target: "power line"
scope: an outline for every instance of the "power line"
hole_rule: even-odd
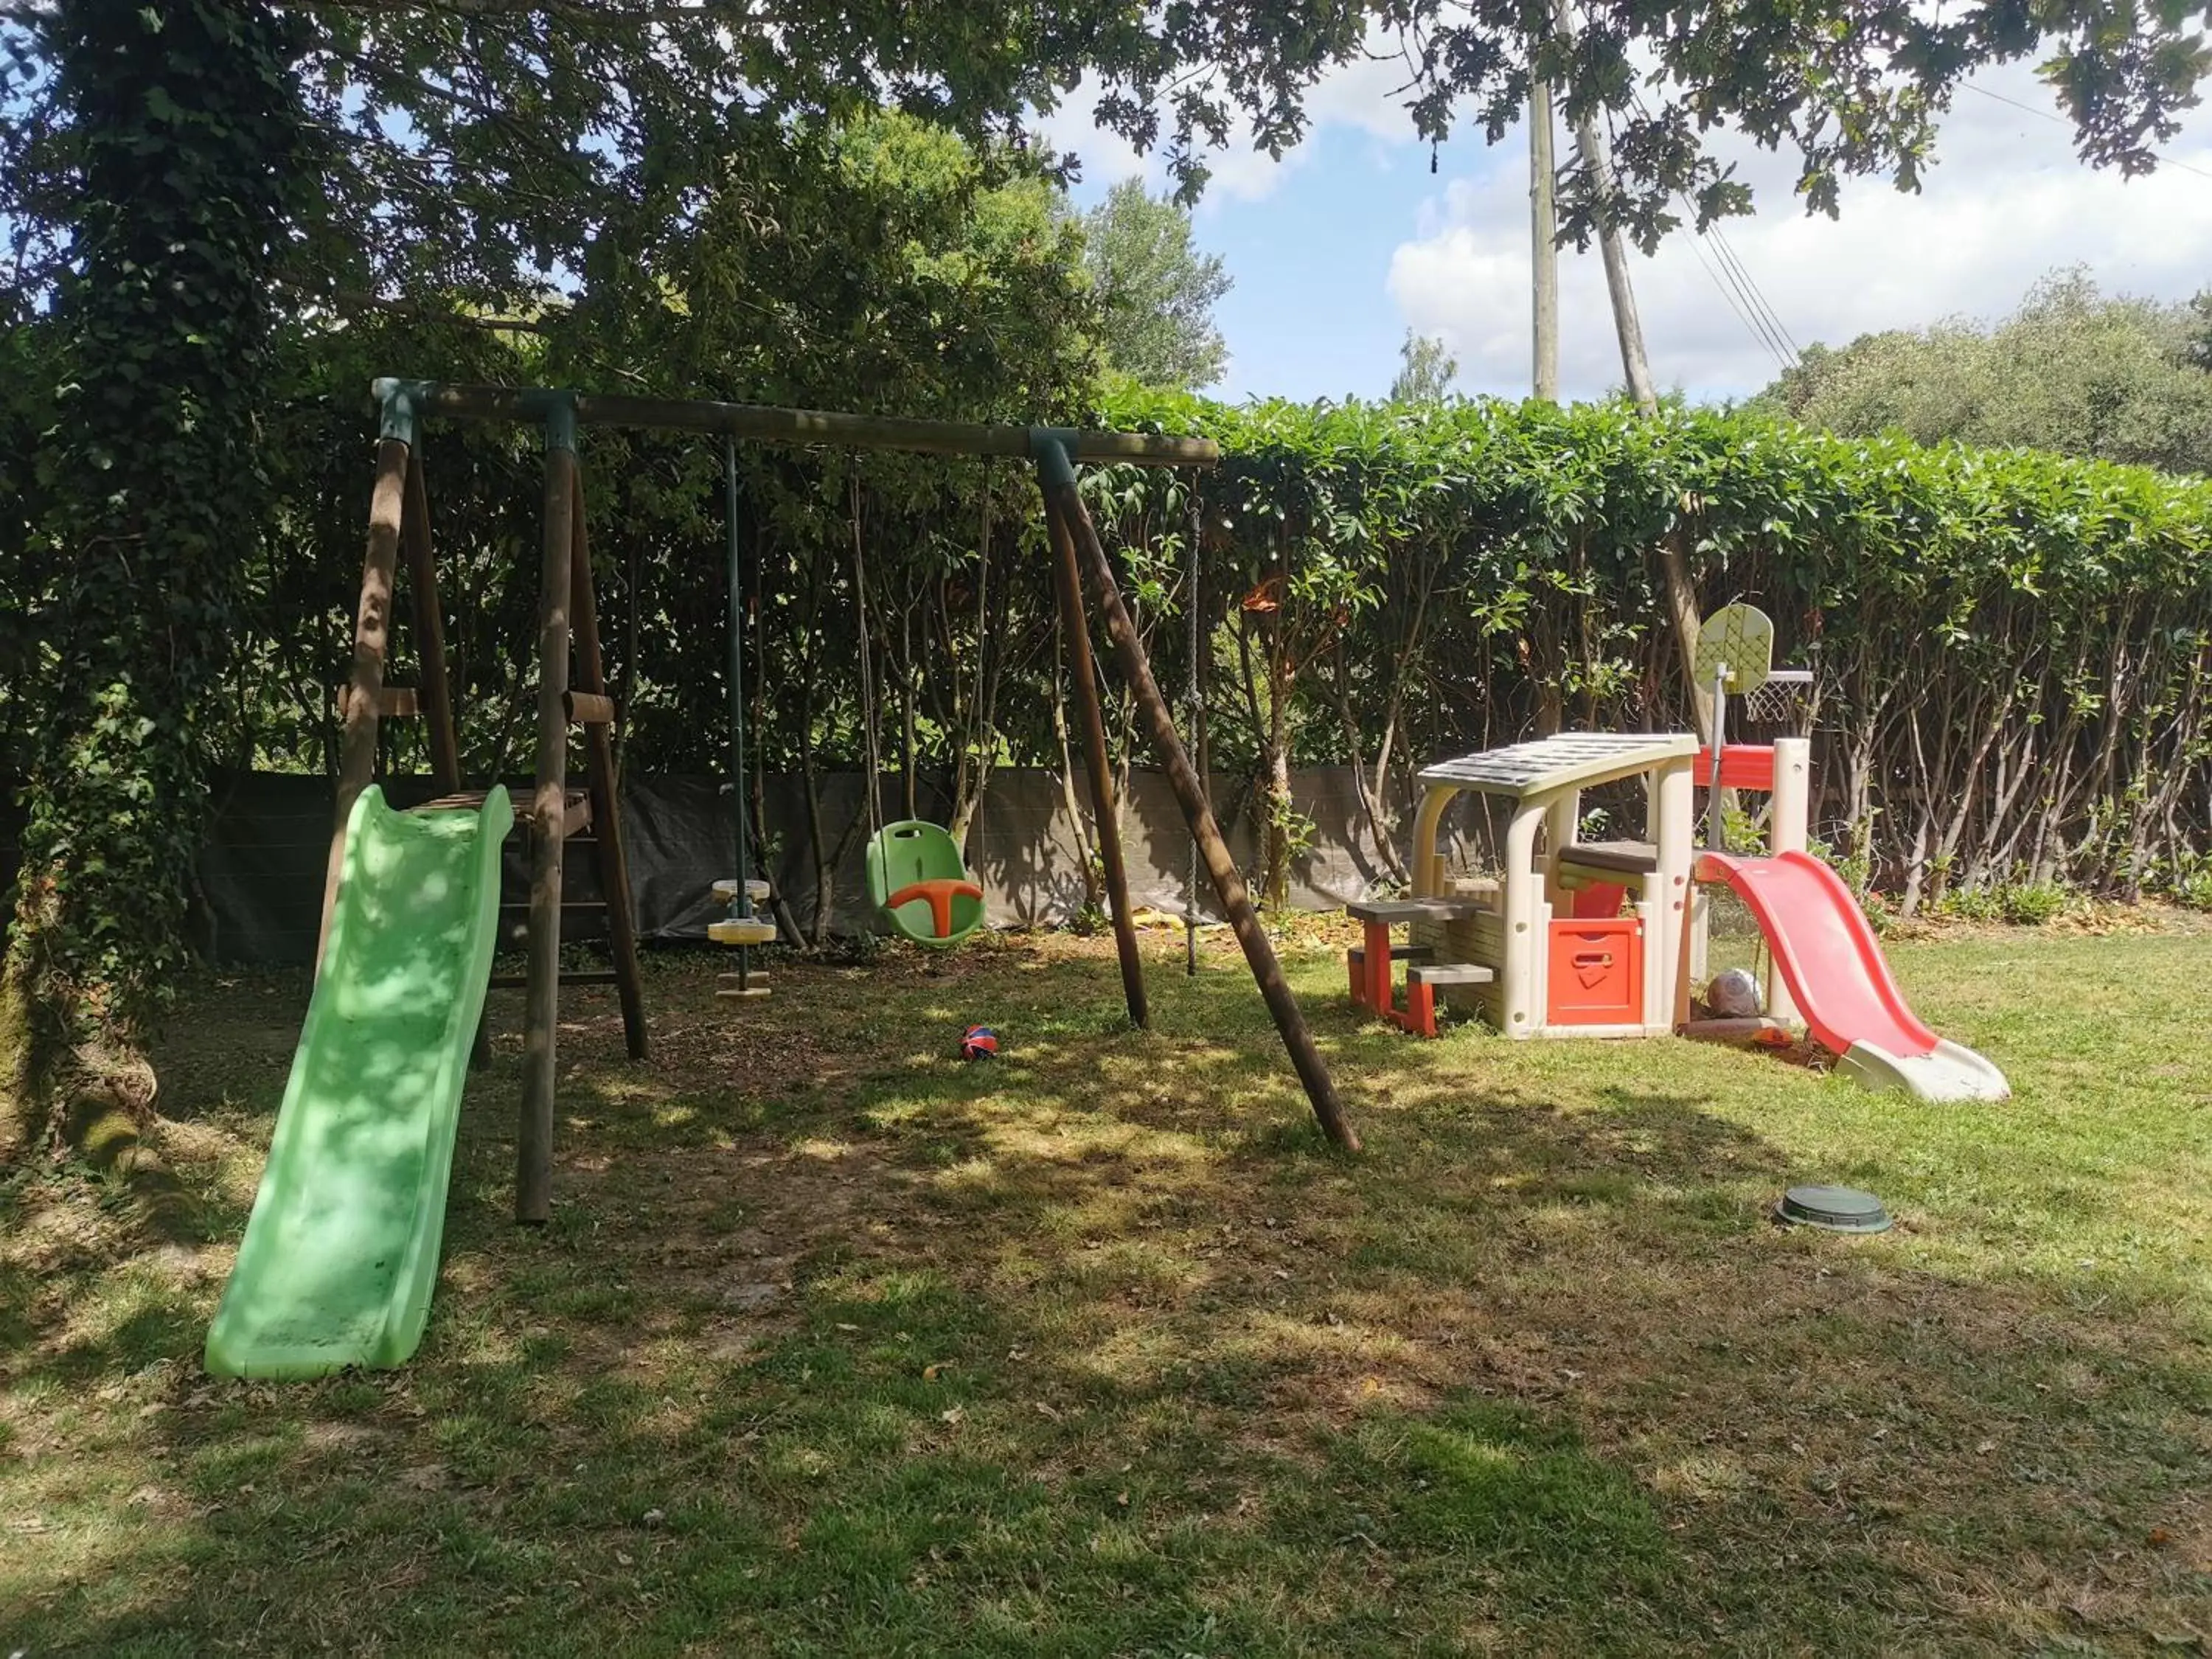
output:
[[[1754,295],[1769,326],[1780,340],[1787,357],[1793,365],[1800,354],[1797,345],[1777,307],[1770,302],[1717,221],[1708,230],[1724,260],[1734,266]]]
[[[1796,345],[1777,311],[1717,224],[1692,234],[1699,240],[1710,237],[1723,275],[1717,275],[1699,252],[1698,258],[1739,319],[1785,371],[1799,361]],[[1679,190],[1674,194],[1695,222],[1696,209],[1686,192]],[[1638,112],[1647,120],[1652,118],[1639,93],[1632,93]],[[1604,115],[1610,127],[1610,111]]]
[[[1722,290],[1723,296],[1761,345],[1782,368],[1790,367],[1790,359],[1753,291],[1747,286],[1738,269],[1722,258],[1718,242],[1712,243],[1716,264],[1708,264],[1698,245],[1707,241],[1707,232],[1694,232],[1691,248]]]
[[[1694,238],[1689,245],[1692,254],[1735,316],[1776,360],[1778,366],[1786,369],[1789,365],[1770,341],[1766,339],[1751,317],[1698,246],[1699,238]]]
[[[1965,88],[2024,112],[2071,128],[2075,124],[2053,111],[2039,108],[1971,82],[1961,82]],[[2201,178],[2212,179],[2212,173],[2172,156],[2152,152],[2161,167],[2170,167]]]

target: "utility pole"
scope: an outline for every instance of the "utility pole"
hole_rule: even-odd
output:
[[[1577,142],[1598,208],[1598,234],[1627,387],[1640,410],[1647,415],[1656,412],[1657,405],[1622,239],[1613,211],[1617,192],[1608,135],[1595,107],[1586,108],[1576,121]],[[1551,0],[1554,26],[1559,43],[1571,46],[1575,35],[1569,0]]]
[[[1577,143],[1597,206],[1599,238],[1627,389],[1643,415],[1656,415],[1658,408],[1625,249],[1615,212],[1617,189],[1607,133],[1599,109],[1593,105],[1576,119]],[[1706,742],[1716,742],[1711,690],[1698,684],[1693,668],[1700,624],[1696,589],[1679,534],[1670,533],[1661,538],[1658,550],[1670,619],[1697,732]],[[1575,34],[1570,0],[1551,0],[1554,31],[1562,46],[1571,46]]]
[[[1640,410],[1646,415],[1656,414],[1657,404],[1620,229],[1612,216],[1616,193],[1607,135],[1594,114],[1585,114],[1580,120],[1578,139],[1590,166],[1594,189],[1601,207],[1599,237],[1627,386]]]
[[[1552,96],[1549,82],[1539,76],[1532,81],[1530,107],[1530,174],[1534,350],[1533,388],[1535,399],[1555,404],[1559,399],[1559,295],[1557,218],[1554,195],[1556,179]]]

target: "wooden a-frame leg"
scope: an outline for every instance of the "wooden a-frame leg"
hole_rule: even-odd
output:
[[[410,455],[400,542],[408,572],[417,653],[421,660],[420,710],[425,722],[434,780],[441,795],[453,795],[462,789],[456,720],[445,647],[441,599],[436,573],[425,477],[419,450]],[[473,1071],[486,1069],[491,1060],[488,1002],[473,1036],[469,1064]]]
[[[386,665],[390,644],[391,614],[411,446],[404,437],[385,435],[378,447],[369,529],[357,611],[351,668],[344,709],[333,828],[316,954],[318,975],[333,916],[343,865],[346,830],[355,803],[374,778]]]
[[[575,457],[573,409],[561,408],[548,420],[541,568],[539,664],[526,1009],[524,1083],[517,1140],[516,1220],[535,1224],[550,1219],[556,1088],[562,872],[568,720],[567,702],[570,647],[570,583]]]
[[[1072,684],[1075,691],[1092,801],[1095,826],[1130,1023],[1142,1030],[1150,1026],[1148,999],[1131,908],[1093,654],[1073,534],[1068,526],[1048,511],[1048,532],[1054,550],[1057,605]]]
[[[1056,519],[1073,536],[1084,572],[1096,592],[1122,677],[1129,687],[1197,844],[1209,876],[1320,1125],[1331,1140],[1348,1152],[1359,1151],[1359,1138],[1343,1111],[1342,1103],[1210,808],[1204,788],[1184,748],[1075,482],[1072,455],[1056,434],[1040,430],[1031,434],[1041,460],[1041,480],[1048,520]],[[1047,448],[1058,451],[1058,462],[1048,461]]]
[[[633,903],[628,873],[611,730],[606,725],[592,721],[585,725],[585,746],[599,873],[608,919],[611,952],[624,1023],[627,1051],[632,1060],[647,1058],[648,1042]],[[571,601],[574,611],[577,676],[583,691],[604,698],[607,684],[596,615],[580,466],[573,473]]]

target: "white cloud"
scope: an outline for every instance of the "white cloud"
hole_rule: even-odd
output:
[[[1359,131],[1389,145],[1407,141],[1413,131],[1401,89],[1410,77],[1405,64],[1380,30],[1370,33],[1367,53],[1329,71],[1310,90],[1304,105],[1310,122],[1305,140],[1277,160],[1254,148],[1249,122],[1240,117],[1233,121],[1228,143],[1204,153],[1211,176],[1202,204],[1224,199],[1249,202],[1267,199],[1310,159],[1315,138],[1331,127]],[[1142,176],[1155,191],[1165,187],[1166,171],[1158,152],[1142,155],[1127,139],[1096,125],[1097,88],[1086,85],[1068,94],[1056,110],[1036,121],[1036,127],[1056,149],[1081,156],[1085,183],[1102,188],[1132,176]]]
[[[1200,199],[1199,210],[1203,214],[1223,200],[1260,201],[1269,197],[1310,158],[1310,149],[1304,143],[1286,152],[1279,160],[1267,155],[1253,147],[1249,125],[1240,118],[1233,125],[1231,143],[1224,149],[1206,152],[1205,159],[1211,173],[1206,193]]]
[[[1079,156],[1085,185],[1103,189],[1129,177],[1141,177],[1156,194],[1168,188],[1168,173],[1159,148],[1143,155],[1125,137],[1096,124],[1096,92],[1079,88],[1051,114],[1037,119],[1036,127],[1057,149]],[[1253,144],[1249,123],[1240,117],[1233,122],[1228,144],[1203,152],[1211,175],[1200,208],[1221,200],[1256,201],[1267,198],[1309,158],[1309,146],[1301,143],[1278,160],[1261,152]]]
[[[1303,104],[1316,130],[1326,125],[1347,126],[1395,143],[1410,140],[1413,124],[1406,106],[1411,94],[1404,90],[1413,76],[1407,60],[1384,30],[1371,27],[1364,55],[1329,71],[1310,89]]]
[[[1922,325],[1948,315],[1996,316],[2012,309],[2034,280],[2056,267],[2084,264],[2108,290],[2179,299],[2212,281],[2212,123],[2200,121],[2166,153],[2198,172],[2171,167],[2135,181],[2087,168],[2072,155],[2069,127],[1969,90],[1959,97],[1921,194],[1905,196],[1875,180],[1845,188],[1839,221],[1805,217],[1790,197],[1790,167],[1777,157],[1741,151],[1741,174],[1758,190],[1760,216],[1724,224],[1726,240],[1796,343],[1843,343],[1869,330]],[[1486,156],[1480,177],[1453,182],[1394,255],[1387,286],[1410,326],[1448,341],[1470,389],[1525,392],[1529,377],[1528,228],[1524,138]],[[1777,363],[1732,310],[1715,277],[1719,251],[1684,231],[1650,259],[1632,256],[1639,307],[1656,380],[1706,395],[1750,391],[1772,379]],[[1561,252],[1562,379],[1570,395],[1592,395],[1622,380],[1599,258]],[[2052,109],[2050,94],[2022,68],[1984,76],[1982,87],[2040,111]]]

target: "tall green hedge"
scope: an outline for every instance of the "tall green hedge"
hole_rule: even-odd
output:
[[[1911,907],[1948,889],[2059,878],[2129,892],[2203,851],[2208,830],[2206,694],[2212,627],[2212,481],[2042,454],[1840,438],[1756,416],[1677,407],[1649,420],[1620,405],[1249,405],[1146,398],[1108,411],[1118,423],[1214,436],[1228,458],[1200,486],[1216,562],[1255,581],[1276,565],[1294,602],[1269,617],[1286,632],[1336,635],[1304,671],[1299,691],[1312,727],[1336,700],[1335,757],[1380,742],[1396,709],[1392,775],[1375,777],[1382,810],[1403,794],[1400,762],[1559,726],[1682,724],[1686,713],[1656,585],[1656,549],[1669,538],[1685,550],[1706,610],[1745,599],[1774,616],[1781,660],[1814,668],[1819,812],[1829,840]]]
[[[1188,606],[1200,608],[1210,744],[1227,807],[1263,822],[1276,874],[1310,832],[1282,791],[1291,766],[1349,762],[1362,776],[1368,859],[1391,874],[1419,764],[1553,728],[1681,726],[1687,711],[1657,585],[1657,549],[1672,538],[1697,575],[1704,610],[1746,599],[1775,617],[1781,661],[1812,667],[1820,833],[1856,873],[1911,907],[1951,893],[2056,879],[2125,894],[2191,871],[2212,846],[2206,723],[2212,482],[2044,455],[1836,438],[1747,414],[1672,408],[1649,420],[1620,406],[1244,404],[1129,393],[1097,414],[1103,422],[1215,436],[1225,459],[1202,473],[1096,470],[1085,486],[1122,568],[1164,684],[1186,684]],[[993,763],[1063,767],[1065,684],[1033,486],[1019,465],[745,450],[742,523],[757,616],[753,730],[766,768],[813,775],[857,766],[865,750],[852,566],[857,500],[890,805],[910,775],[971,813]],[[533,379],[541,369],[473,331],[427,343],[356,333],[329,365],[302,367],[299,397],[267,429],[283,535],[246,571],[234,681],[205,714],[240,763],[317,771],[334,763],[330,687],[343,678],[367,504],[370,432],[355,398],[369,367],[419,369],[426,351],[456,378]],[[696,440],[591,432],[583,455],[610,665],[625,704],[624,764],[659,771],[720,769],[725,719],[719,453]],[[424,449],[469,766],[480,772],[527,764],[538,459],[533,434],[434,423]],[[831,853],[854,827],[817,816],[765,831]],[[37,686],[0,695],[0,727],[35,730]],[[1109,717],[1126,761],[1146,761],[1131,710],[1109,685]],[[419,735],[395,722],[386,759],[402,769],[422,763]]]

